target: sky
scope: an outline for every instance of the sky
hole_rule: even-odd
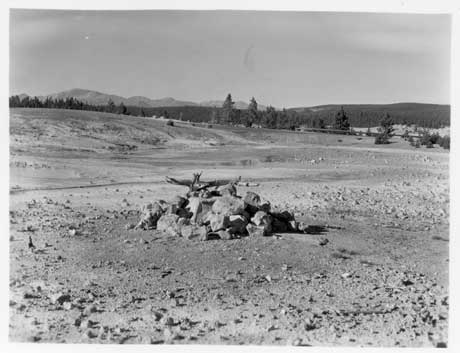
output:
[[[247,101],[254,96],[259,103],[279,107],[293,107],[332,104],[416,102],[446,104],[450,103],[450,34],[451,20],[449,15],[421,14],[389,14],[314,12],[210,11],[112,11],[26,10],[12,9],[10,13],[10,94],[46,95],[74,88],[83,88],[126,97],[140,95],[155,99],[167,97],[190,101],[223,100],[229,92],[233,99]]]

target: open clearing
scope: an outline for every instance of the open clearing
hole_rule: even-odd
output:
[[[38,109],[10,109],[10,339],[16,341],[85,343],[160,343],[395,346],[442,346],[447,345],[449,212],[448,152],[437,147],[433,149],[415,149],[400,138],[385,146],[374,146],[373,138],[257,129],[196,126],[185,123],[166,126],[166,121],[93,112]],[[236,178],[259,183],[260,187],[238,187],[239,195],[251,190],[267,198],[271,203],[294,211],[297,219],[312,225],[328,227],[312,234],[280,234],[269,237],[199,242],[167,236],[157,231],[126,230],[126,224],[137,223],[142,205],[160,199],[169,200],[186,189],[164,182],[164,176],[189,177],[196,171],[203,171],[203,179]],[[32,253],[27,246],[30,235],[37,249]]]

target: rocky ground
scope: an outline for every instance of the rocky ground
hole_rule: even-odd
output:
[[[308,144],[301,143],[301,133],[288,141],[283,134],[268,132],[263,140],[263,131],[254,132],[247,144],[240,145],[248,137],[245,131],[214,130],[212,138],[224,137],[218,146],[197,145],[190,149],[167,144],[153,150],[97,152],[51,149],[44,127],[41,136],[11,134],[10,190],[10,341],[25,342],[188,344],[235,344],[445,347],[448,343],[449,188],[448,177],[448,153],[440,149],[412,149],[397,139],[394,144],[377,148],[366,138],[327,136],[327,144],[321,135],[309,134]],[[294,213],[297,219],[311,226],[308,233],[277,233],[268,237],[243,237],[239,239],[198,241],[172,236],[157,230],[130,229],[140,220],[142,205],[161,199],[170,200],[186,188],[165,183],[164,176],[189,177],[198,170],[203,170],[203,179],[242,176],[243,180],[257,182],[260,186],[236,188],[240,196],[251,190],[267,198],[271,203]],[[205,135],[186,137],[195,140]]]

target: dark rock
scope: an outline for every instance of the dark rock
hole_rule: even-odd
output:
[[[290,212],[286,210],[285,211],[279,212],[271,212],[272,217],[277,219],[281,221],[286,223],[295,219],[294,215]]]
[[[246,209],[250,214],[254,214],[258,211],[270,212],[270,208],[271,206],[269,201],[262,198],[257,194],[253,192],[249,191],[248,191],[244,197],[243,199],[246,205]]]
[[[264,227],[267,232],[271,234],[272,228],[272,217],[267,213],[263,211],[259,211],[251,218],[251,222],[255,224],[256,226],[260,226]]]
[[[229,233],[234,234],[242,234],[246,233],[246,227],[248,223],[248,221],[244,216],[240,215],[231,215],[233,216],[229,216],[229,225],[228,223],[229,230],[228,228]]]
[[[277,218],[273,218],[272,224],[272,228],[273,232],[284,232],[288,231],[288,224],[284,222]]]
[[[188,201],[187,199],[179,195],[176,195],[170,203],[177,206],[177,208],[183,208],[187,205]]]
[[[55,304],[58,303],[62,305],[64,302],[69,301],[70,303],[71,299],[71,298],[69,294],[57,293],[50,296],[51,303]]]
[[[191,218],[193,214],[185,209],[184,208],[180,208],[178,209],[177,209],[176,213],[179,217],[183,218],[187,218],[187,219]]]

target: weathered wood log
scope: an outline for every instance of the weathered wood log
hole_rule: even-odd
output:
[[[166,176],[166,181],[171,184],[186,186],[188,186],[190,192],[196,191],[200,191],[212,187],[218,187],[231,184],[237,184],[241,181],[241,176],[235,180],[222,179],[218,180],[218,179],[211,181],[201,181],[200,178],[202,173],[195,173],[192,180],[188,179],[177,179]]]

